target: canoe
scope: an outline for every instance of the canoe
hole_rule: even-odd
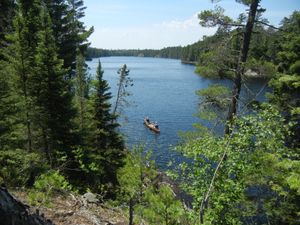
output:
[[[160,133],[160,131],[159,127],[149,120],[147,121],[146,117],[144,120],[144,125],[146,126],[151,130],[157,133]]]

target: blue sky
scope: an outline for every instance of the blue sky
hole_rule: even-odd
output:
[[[205,35],[211,35],[215,32],[216,28],[204,28],[199,25],[199,21],[196,16],[200,11],[208,9],[213,9],[215,5],[209,0],[85,0],[84,2],[87,7],[83,21],[87,27],[94,26],[95,31],[89,39],[92,47],[111,49],[142,49],[146,48],[155,49],[159,49],[165,47],[191,44],[201,39]],[[263,16],[268,19],[271,24],[277,26],[284,17],[288,17],[294,10],[300,10],[300,0],[261,0],[261,6],[267,10]],[[226,15],[236,18],[240,13],[245,12],[246,7],[232,0],[220,0],[217,4],[223,7]]]

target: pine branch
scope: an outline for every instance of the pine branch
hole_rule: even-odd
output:
[[[283,29],[276,27],[265,22],[257,20],[255,20],[255,23],[263,24],[264,25],[272,28],[277,30],[284,31]]]

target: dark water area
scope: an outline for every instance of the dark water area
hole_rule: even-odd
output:
[[[152,150],[154,159],[160,169],[165,169],[170,160],[181,161],[182,157],[171,149],[179,143],[180,139],[177,133],[193,130],[193,124],[199,122],[198,118],[194,116],[198,111],[200,99],[195,93],[199,89],[207,88],[211,84],[219,83],[231,88],[232,82],[226,79],[222,80],[203,78],[194,73],[195,66],[180,63],[180,60],[156,58],[130,57],[104,57],[87,62],[91,75],[95,74],[96,68],[100,59],[104,73],[104,77],[109,83],[113,96],[116,96],[118,77],[117,70],[125,63],[130,71],[129,75],[133,80],[134,86],[128,88],[132,95],[128,99],[132,104],[128,107],[124,109],[123,116],[120,120],[122,125],[121,131],[125,138],[128,147],[135,145],[145,145],[147,150]],[[262,88],[266,86],[266,81],[262,80],[247,82],[247,88],[243,88],[241,100],[244,102],[256,96],[256,99],[261,101],[265,99],[265,94],[266,88],[261,91]],[[157,134],[151,131],[143,125],[143,120],[146,115],[152,120],[157,121],[160,127],[161,133]]]

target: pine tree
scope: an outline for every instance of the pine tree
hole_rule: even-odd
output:
[[[8,33],[12,32],[14,12],[15,6],[15,1],[11,0],[3,0],[1,1],[0,2],[0,49],[2,49],[8,45],[7,41],[5,37]],[[0,60],[3,59],[2,51],[1,50],[0,56]]]
[[[11,146],[11,135],[13,131],[12,125],[16,121],[11,117],[15,117],[16,112],[16,107],[14,107],[14,102],[11,95],[11,88],[9,82],[9,75],[8,77],[9,72],[8,68],[4,60],[5,54],[5,49],[8,45],[7,40],[5,36],[12,32],[12,26],[14,11],[15,4],[13,0],[4,0],[0,2],[0,50],[1,48],[0,55],[0,150],[6,147]]]
[[[116,116],[110,112],[111,108],[111,104],[110,101],[112,97],[111,93],[109,91],[109,86],[106,80],[103,79],[103,75],[104,71],[102,69],[101,62],[99,61],[96,73],[96,80],[95,91],[96,89],[94,100],[94,118],[97,131],[96,134],[95,144],[95,148],[99,151],[102,149],[113,148],[117,148],[121,149],[124,147],[122,141],[116,131],[116,128],[120,125],[117,123],[111,123],[111,121],[115,120]]]
[[[87,71],[84,57],[80,51],[79,50],[77,54],[76,65],[76,75],[74,79],[75,97],[76,105],[78,109],[78,121],[81,138],[82,139],[84,140],[87,134],[88,124],[88,109],[89,105],[88,104],[90,84],[90,79],[87,73]]]
[[[14,90],[17,95],[19,95],[19,105],[22,105],[23,109],[19,116],[26,128],[24,131],[26,138],[26,146],[29,151],[33,150],[34,136],[32,129],[32,111],[33,113],[32,98],[30,95],[30,86],[28,82],[30,78],[34,73],[36,46],[37,48],[37,34],[40,27],[40,1],[36,0],[28,0],[30,1],[19,0],[17,3],[18,8],[14,22],[14,32],[7,38],[11,43],[7,52],[8,52],[7,58],[11,67],[10,69],[14,78]]]
[[[84,15],[84,11],[86,7],[83,6],[83,0],[44,0],[45,3],[49,11],[52,23],[53,33],[58,50],[59,59],[63,59],[64,64],[64,68],[67,69],[67,76],[70,80],[75,76],[76,68],[76,57],[79,49],[84,56],[87,47],[89,44],[87,39],[93,31],[93,27],[87,30],[83,22],[79,21]]]
[[[37,53],[35,57],[36,63],[36,72],[30,81],[32,89],[31,88],[31,93],[35,107],[34,122],[41,134],[43,143],[41,143],[42,148],[50,162],[56,152],[71,157],[71,146],[75,144],[72,132],[74,127],[72,121],[75,115],[75,111],[72,105],[72,97],[67,90],[68,84],[64,77],[67,71],[63,69],[63,62],[58,57],[57,50],[52,32],[51,21],[46,8],[43,8],[41,15],[42,28],[38,34],[38,40]],[[55,156],[54,163],[57,159]]]
[[[110,111],[111,109],[111,105],[109,101],[112,98],[107,81],[103,79],[103,72],[100,61],[99,62],[97,69],[96,77],[95,94],[93,102],[94,108],[94,119],[95,131],[93,144],[93,148],[96,155],[100,156],[103,169],[103,173],[102,182],[116,184],[117,180],[116,176],[117,170],[122,164],[122,160],[124,156],[124,144],[122,139],[115,129],[119,126],[116,122],[110,122],[116,118]]]
[[[23,138],[19,129],[24,127],[18,125],[19,121],[18,115],[21,110],[18,106],[17,96],[12,92],[11,81],[9,74],[9,68],[6,62],[0,60],[0,150],[11,149],[21,148],[23,143]]]
[[[60,45],[61,54],[64,60],[64,65],[69,71],[69,75],[71,79],[74,76],[76,67],[76,57],[78,48],[82,55],[84,55],[89,44],[87,39],[93,31],[93,27],[88,30],[85,29],[84,23],[79,20],[84,16],[84,11],[86,7],[83,6],[83,0],[68,0],[68,6],[66,18],[67,22],[66,25],[66,29],[69,31],[64,34],[64,39],[61,47]]]

